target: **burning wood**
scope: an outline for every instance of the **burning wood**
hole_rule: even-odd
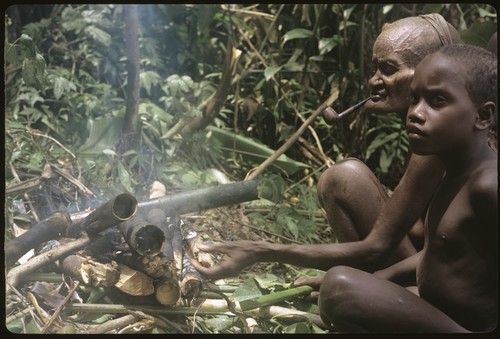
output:
[[[107,287],[112,286],[118,282],[120,277],[120,273],[117,263],[113,261],[109,263],[101,263],[81,254],[68,255],[62,262],[62,268],[65,273],[77,279],[84,284],[98,287],[100,286]]]
[[[147,275],[137,270],[135,270],[123,264],[119,264],[120,273],[120,277],[118,281],[115,285],[119,290],[127,294],[135,296],[143,296],[152,295],[154,292],[153,279]]]
[[[26,263],[10,270],[7,276],[7,293],[11,292],[25,275],[45,267],[56,260],[62,260],[60,265],[51,267],[75,278],[82,283],[90,286],[105,287],[113,286],[122,292],[132,296],[154,296],[159,304],[180,306],[183,300],[189,304],[200,296],[204,287],[203,279],[190,263],[190,258],[197,260],[204,266],[210,266],[214,264],[211,255],[200,251],[199,247],[203,240],[193,228],[191,223],[180,215],[257,199],[259,195],[257,181],[247,181],[168,196],[157,197],[143,203],[138,204],[136,199],[129,193],[123,193],[108,201],[96,209],[72,214],[57,212],[34,227],[23,235],[6,244],[6,261],[10,266],[21,256],[29,250],[49,240],[69,241],[68,246],[57,248],[34,258]]]

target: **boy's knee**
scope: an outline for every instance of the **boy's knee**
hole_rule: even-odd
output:
[[[352,283],[355,275],[354,269],[346,266],[335,266],[326,272],[321,284],[318,303],[320,311],[320,314],[324,322],[330,326],[332,323],[336,323],[340,319],[342,319],[344,313],[346,313],[344,306],[351,293],[348,293],[353,287]]]
[[[345,266],[335,266],[326,272],[321,285],[321,290],[328,291],[333,291],[336,295],[338,292],[341,296],[343,290],[344,291],[350,288],[352,280],[357,270],[351,267]]]

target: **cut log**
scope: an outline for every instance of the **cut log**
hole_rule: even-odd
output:
[[[67,256],[62,262],[62,268],[65,273],[77,279],[84,284],[99,287],[107,287],[115,285],[118,281],[120,277],[120,272],[117,263],[113,261],[109,263],[101,263],[96,261],[89,257],[79,254]]]
[[[145,296],[152,295],[154,292],[153,278],[152,278],[141,272],[133,269],[123,264],[119,264],[120,274],[119,281],[115,285],[119,290],[127,294],[134,296]]]
[[[134,269],[142,272],[153,278],[159,278],[167,274],[172,275],[174,270],[174,265],[173,261],[166,258],[162,255],[150,256],[142,256],[135,253],[125,253],[125,254],[117,256],[116,260],[121,263]]]
[[[178,280],[173,277],[169,274],[167,274],[162,277],[158,279],[154,282],[155,292],[155,297],[158,302],[163,305],[175,305],[179,299],[181,295],[180,287]]]

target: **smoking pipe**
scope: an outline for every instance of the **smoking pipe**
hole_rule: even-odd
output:
[[[327,124],[331,125],[340,120],[365,104],[371,97],[370,97],[363,100],[349,108],[345,110],[339,114],[334,109],[329,106],[328,106],[323,110],[322,114],[324,119]]]

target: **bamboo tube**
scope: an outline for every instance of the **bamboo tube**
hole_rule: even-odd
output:
[[[158,302],[163,305],[175,305],[178,301],[181,296],[181,292],[178,280],[168,274],[167,274],[157,279],[154,283],[155,293],[155,297]]]
[[[5,244],[5,255],[6,265],[9,266],[13,264],[28,251],[34,248],[38,245],[49,240],[57,239],[63,233],[64,233],[71,223],[71,220],[69,214],[62,212],[55,212],[44,220],[32,227],[32,229]]]
[[[139,254],[145,256],[154,256],[160,253],[165,243],[165,236],[162,230],[156,226],[149,223],[143,219],[135,215],[134,217],[120,224],[120,229],[130,247]]]
[[[188,213],[197,212],[213,208],[237,204],[248,201],[259,199],[258,184],[260,183],[256,180],[248,180],[250,181],[237,182],[185,192],[169,196],[160,197],[139,203],[137,208],[146,215],[152,209],[157,208],[163,210],[167,216],[177,216]]]
[[[83,229],[89,236],[93,236],[112,226],[116,225],[131,218],[137,211],[137,201],[134,196],[128,193],[122,193],[90,212],[81,212],[69,215],[75,226],[73,227],[69,227],[67,231],[67,236],[72,237],[78,237]]]

